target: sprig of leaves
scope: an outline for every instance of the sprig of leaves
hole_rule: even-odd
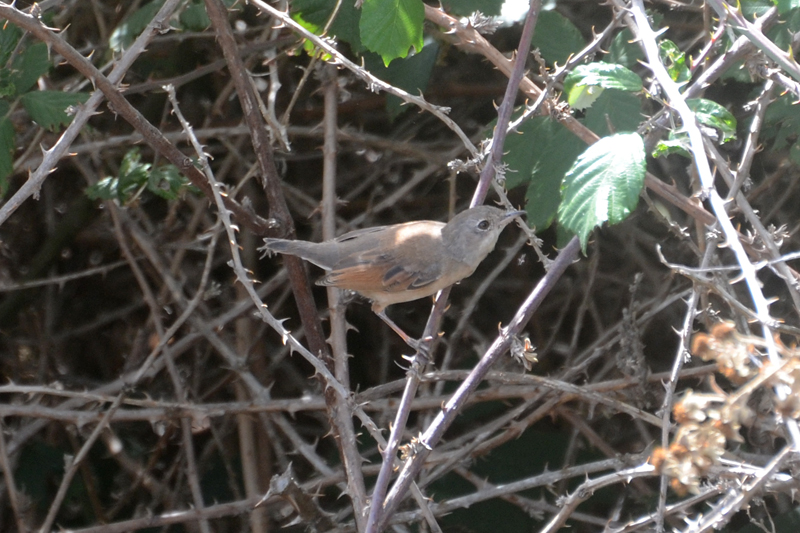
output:
[[[174,165],[168,164],[153,168],[152,164],[142,162],[141,152],[137,147],[128,151],[123,158],[118,175],[106,177],[95,184],[87,188],[86,193],[91,199],[113,200],[125,204],[135,200],[144,191],[148,191],[166,200],[173,200],[178,198],[182,192],[188,190],[195,193],[199,192],[178,170]]]

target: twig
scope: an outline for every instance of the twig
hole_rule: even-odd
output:
[[[755,209],[750,204],[743,192],[736,192],[735,199],[736,205],[751,225],[760,239],[767,252],[763,254],[771,258],[765,265],[773,266],[778,275],[784,282],[794,305],[794,312],[800,315],[800,292],[797,272],[791,268],[781,259],[782,255],[773,235],[765,226]],[[733,187],[735,178],[726,161],[721,155],[716,147],[705,138],[704,144],[711,158],[714,162],[720,174],[729,186]],[[759,265],[754,265],[755,270],[759,270]]]
[[[721,493],[722,489],[715,487],[709,487],[700,494],[695,495],[677,503],[671,504],[666,507],[665,514],[680,517],[684,517],[688,510],[701,503]],[[604,531],[608,533],[632,533],[642,531],[647,531],[646,526],[656,521],[656,517],[652,514],[647,514],[629,521],[620,528],[607,527]]]
[[[484,501],[509,495],[539,487],[545,487],[554,485],[561,481],[579,477],[585,477],[594,473],[610,470],[620,470],[631,463],[631,460],[626,461],[620,458],[602,460],[582,465],[563,468],[556,471],[550,471],[523,479],[495,486],[488,485],[478,492],[446,500],[433,506],[432,510],[438,515],[443,515],[475,504]],[[412,519],[414,513],[399,513],[390,519],[389,523],[403,523]]]
[[[120,394],[111,405],[84,443],[80,450],[75,456],[67,461],[67,467],[56,494],[51,503],[46,517],[42,525],[39,529],[40,533],[49,533],[58,512],[74,477],[78,471],[81,463],[86,457],[102,431],[106,429],[114,412],[120,407],[122,400],[122,394]]]
[[[646,463],[637,467],[623,470],[592,480],[588,480],[575,489],[572,494],[562,499],[559,513],[551,519],[546,526],[541,529],[539,533],[551,533],[560,530],[568,518],[577,507],[597,490],[603,487],[619,483],[627,483],[634,479],[649,476],[654,473],[655,469],[652,465]]]
[[[545,512],[555,514],[558,512],[558,507],[540,499],[535,500],[523,496],[517,493],[502,495],[498,497],[518,507],[536,519],[541,520]],[[457,467],[453,470],[481,490],[494,490],[496,487],[483,478],[475,474],[463,467]],[[598,518],[587,513],[575,512],[570,517],[572,520],[600,527],[604,527],[608,524],[608,520],[602,517]],[[442,502],[444,506],[449,502]]]
[[[736,179],[730,187],[725,201],[730,201],[736,197],[745,180],[750,178],[750,171],[754,157],[759,148],[758,143],[759,135],[764,123],[764,119],[768,105],[772,102],[772,97],[774,86],[774,82],[768,80],[764,85],[763,89],[756,101],[755,109],[743,150],[743,154],[740,160],[736,174]]]
[[[194,509],[183,511],[173,511],[154,516],[149,516],[103,525],[78,529],[64,529],[64,533],[125,533],[131,531],[149,528],[162,527],[174,524],[182,524],[194,522],[201,520],[208,520],[230,516],[234,516],[250,512],[258,502],[260,498],[251,498],[243,500],[209,506],[202,510]]]
[[[86,269],[79,272],[57,276],[52,276],[45,279],[41,279],[33,281],[10,284],[0,284],[0,292],[7,292],[51,285],[58,285],[60,287],[69,282],[95,275],[100,275],[104,276],[114,269],[124,266],[129,263],[123,260],[118,261],[96,267]]]
[[[668,446],[671,427],[670,421],[673,405],[674,394],[678,384],[678,379],[684,364],[689,358],[689,344],[697,311],[697,306],[700,295],[695,285],[692,290],[688,303],[683,326],[679,333],[679,346],[673,362],[673,366],[671,375],[665,386],[666,392],[660,408],[662,418],[661,437],[661,445],[665,450]],[[664,519],[667,513],[666,499],[667,499],[668,477],[662,473],[660,477],[660,485],[658,507],[655,518],[657,531],[663,531]],[[709,239],[706,250],[701,262],[701,267],[707,266],[711,260],[711,255],[715,248],[716,239]]]
[[[3,471],[3,475],[8,493],[9,500],[19,533],[27,533],[29,530],[25,523],[23,515],[21,511],[17,488],[15,483],[13,469],[6,449],[5,430],[5,425],[0,417],[0,467]]]
[[[336,163],[337,149],[336,142],[338,94],[338,82],[336,69],[331,65],[325,65],[323,74],[324,86],[324,104],[325,110],[324,125],[325,137],[323,149],[323,196],[322,200],[323,240],[335,239],[336,189]],[[359,531],[365,530],[367,509],[367,493],[361,468],[363,459],[359,453],[352,424],[352,418],[346,404],[340,402],[329,416],[338,418],[336,426],[344,431],[337,440],[343,458],[348,481],[348,494],[352,499],[355,518]],[[345,388],[350,388],[350,380],[346,336],[346,323],[340,290],[334,287],[328,287],[327,291],[331,330],[329,341],[333,352],[335,376]]]
[[[187,476],[196,508],[202,509],[204,505],[199,479],[193,445],[190,421],[182,417],[181,422],[182,437],[187,459]],[[217,240],[218,234],[215,230],[209,245],[209,251],[200,284],[195,296],[186,307],[178,321],[178,327],[191,316],[202,298],[211,268],[213,253]],[[192,141],[199,158],[207,165],[207,161],[203,157],[202,149],[196,139],[191,134],[191,128],[180,110],[174,88],[169,85],[166,90],[174,113]],[[170,352],[166,349],[165,353],[166,361],[177,394],[181,399],[185,397],[179,377],[174,367],[174,361]],[[200,521],[200,527],[202,531],[210,533],[210,527],[207,521]],[[178,330],[174,324],[171,329]]]
[[[760,470],[756,477],[735,491],[729,491],[728,495],[710,512],[704,514],[702,518],[695,522],[690,522],[684,533],[702,533],[717,529],[723,519],[731,516],[740,510],[752,499],[758,496],[762,488],[774,473],[783,465],[786,460],[796,449],[795,445],[790,444],[783,447],[764,468]]]
[[[508,125],[514,109],[514,104],[519,85],[524,75],[524,71],[531,41],[541,7],[541,2],[537,0],[531,0],[516,53],[513,69],[510,74],[503,100],[498,110],[498,117],[491,143],[491,148],[488,158],[480,175],[479,182],[473,194],[470,207],[474,207],[483,203],[489,188],[490,184],[496,175],[496,165],[501,165],[504,144],[508,131]]]

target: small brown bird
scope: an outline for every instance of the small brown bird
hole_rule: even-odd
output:
[[[417,344],[385,315],[385,308],[392,304],[411,301],[431,295],[471,275],[477,267],[494,248],[501,232],[508,223],[525,211],[507,211],[491,206],[478,206],[459,213],[448,223],[432,221],[416,221],[387,226],[367,228],[350,232],[332,240],[316,243],[304,241],[266,238],[264,247],[267,251],[298,256],[328,271],[327,275],[317,281],[318,285],[354,290],[372,301],[372,310],[412,347],[416,348]]]

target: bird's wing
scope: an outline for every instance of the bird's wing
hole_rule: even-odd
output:
[[[352,231],[335,238],[332,242],[339,243],[344,243],[358,239],[363,238],[368,235],[380,232],[385,229],[386,226],[378,226],[372,227],[364,228]]]
[[[341,265],[317,282],[319,285],[334,286],[360,291],[374,292],[379,286],[381,291],[388,292],[398,292],[423,288],[437,281],[441,276],[442,270],[439,265],[425,265],[416,261],[400,261],[389,252],[380,254],[363,254],[348,265]]]

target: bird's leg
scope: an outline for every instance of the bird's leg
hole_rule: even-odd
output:
[[[416,351],[422,351],[424,348],[424,343],[420,342],[419,340],[413,339],[408,335],[387,316],[384,309],[376,310],[374,307],[373,310],[377,316],[381,318],[389,327],[403,339],[403,341]]]

